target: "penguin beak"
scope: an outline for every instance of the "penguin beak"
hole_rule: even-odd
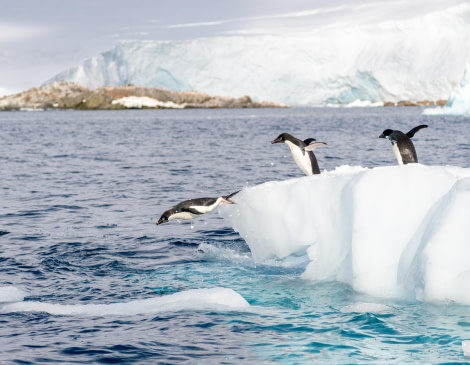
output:
[[[273,140],[272,139],[271,144],[280,143],[283,141],[279,138],[277,138]]]
[[[237,204],[231,200],[227,199],[222,197],[221,201],[222,203],[231,204]]]
[[[377,138],[385,138],[385,135],[383,133]]]

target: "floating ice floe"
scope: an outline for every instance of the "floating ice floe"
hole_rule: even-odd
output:
[[[218,287],[220,288],[202,289],[194,289],[158,297],[131,301],[123,303],[101,304],[74,304],[68,305],[48,303],[33,301],[23,301],[21,296],[11,297],[10,299],[17,299],[20,301],[6,304],[0,304],[0,313],[21,312],[45,312],[54,315],[89,315],[94,316],[151,314],[163,312],[209,310],[218,310],[222,311],[241,310],[245,309],[250,306],[242,296],[231,289]],[[2,288],[0,288],[0,296],[2,293]]]
[[[27,292],[14,286],[7,286],[5,287],[0,287],[0,306],[2,303],[15,302],[22,301],[28,294]]]
[[[470,340],[466,340],[462,341],[462,347],[464,354],[464,356],[469,357],[470,357]]]

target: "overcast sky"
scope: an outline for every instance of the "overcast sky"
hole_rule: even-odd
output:
[[[360,21],[375,19],[381,15],[385,18],[394,14],[398,17],[412,16],[424,4],[434,3],[436,8],[447,6],[451,3],[461,3],[466,0],[414,0],[412,8],[409,1],[326,0],[239,0],[235,1],[209,0],[82,0],[78,1],[56,0],[0,0],[0,90],[19,91],[39,85],[61,71],[78,65],[84,60],[110,49],[120,40],[176,40],[242,34],[283,34],[292,30],[302,31],[313,26],[325,25],[332,19],[353,19]]]

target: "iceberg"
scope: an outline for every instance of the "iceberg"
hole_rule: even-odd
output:
[[[448,100],[444,107],[428,108],[423,111],[423,114],[428,115],[459,115],[470,116],[470,65],[467,65],[462,80],[459,85],[454,91]]]
[[[305,257],[308,261],[302,276],[305,280],[346,282],[355,290],[375,297],[440,302],[452,301],[470,305],[470,193],[470,169],[451,166],[427,166],[419,164],[368,168],[357,166],[341,166],[332,171],[324,171],[320,174],[282,181],[272,181],[251,187],[245,187],[237,196],[236,205],[221,207],[220,212],[248,244],[256,262],[266,262],[274,259],[284,261],[297,257]]]
[[[457,85],[466,64],[470,63],[470,21],[470,3],[452,1],[443,9],[436,10],[434,2],[423,3],[410,11],[409,3],[365,3],[355,2],[315,13],[314,8],[309,14],[311,21],[298,34],[286,31],[282,34],[242,34],[174,41],[121,41],[113,48],[86,60],[82,64],[59,73],[48,81],[71,81],[90,88],[106,85],[116,86],[130,84],[179,91],[192,90],[209,94],[236,97],[249,95],[256,101],[269,100],[293,106],[382,104],[386,101],[397,102],[405,100],[446,100]],[[294,19],[302,19],[302,14],[290,15]],[[397,9],[400,4],[407,7]]]

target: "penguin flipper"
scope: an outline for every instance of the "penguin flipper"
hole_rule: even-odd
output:
[[[412,129],[407,133],[405,134],[410,138],[412,138],[415,134],[417,132],[421,129],[423,128],[427,128],[429,126],[424,124],[422,125],[417,126]]]
[[[328,145],[324,142],[318,142],[314,141],[316,142],[312,142],[303,149],[303,151],[312,151],[318,147]]]
[[[186,212],[197,215],[202,215],[200,214],[202,213],[197,210],[193,208],[189,207],[185,207],[181,209],[181,212]]]
[[[305,145],[309,145],[311,143],[316,141],[316,139],[314,138],[308,138],[303,141],[305,144]]]
[[[311,144],[317,140],[314,138],[308,138],[303,141],[306,146],[310,145]],[[301,150],[302,150],[302,154],[305,155],[305,151],[306,153],[305,147],[302,147]]]

